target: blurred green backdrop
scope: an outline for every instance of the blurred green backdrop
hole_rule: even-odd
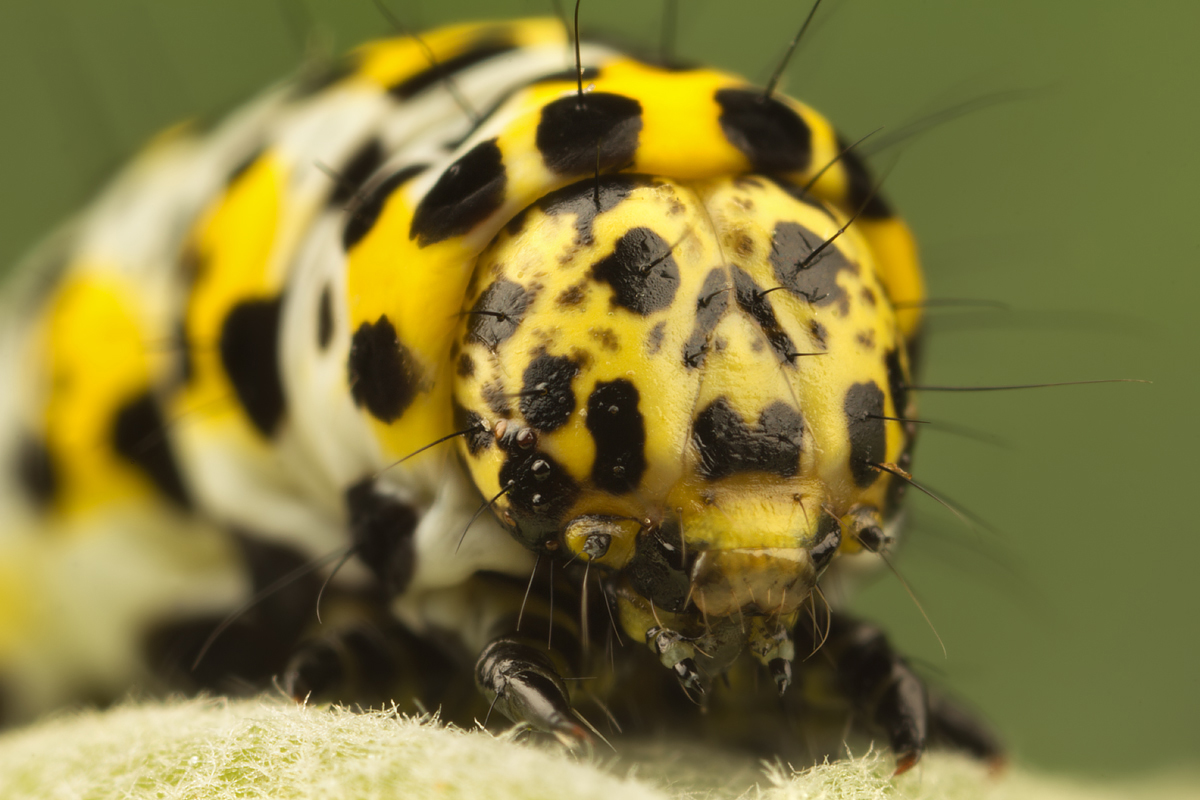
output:
[[[1193,572],[1200,570],[1196,480],[1197,304],[1200,294],[1196,204],[1200,4],[1100,2],[832,0],[788,72],[788,90],[823,111],[852,139],[883,124],[892,128],[976,97],[1018,88],[1024,94],[927,132],[876,160],[884,165],[900,154],[885,190],[914,226],[925,251],[933,297],[1001,300],[1012,310],[962,309],[934,313],[924,379],[928,383],[997,384],[1122,377],[1151,378],[1154,386],[1124,384],[971,395],[928,395],[921,416],[979,428],[1002,441],[998,446],[931,430],[917,451],[917,477],[996,525],[999,535],[971,532],[926,498],[913,494],[911,537],[898,562],[947,644],[948,660],[899,583],[886,574],[852,600],[858,611],[879,620],[924,669],[993,719],[1023,761],[1046,768],[1122,774],[1198,762],[1200,617]],[[307,35],[334,52],[390,30],[367,0],[4,0],[0,7],[0,264],[6,265],[91,194],[148,135],[178,118],[225,109],[297,66]],[[798,0],[748,0],[740,5],[682,0],[676,52],[763,80],[808,7]],[[660,0],[584,0],[585,30],[606,30],[654,48],[659,40]],[[460,18],[547,13],[550,0],[394,0],[397,13],[419,27]]]

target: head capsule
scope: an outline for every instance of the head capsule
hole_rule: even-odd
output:
[[[899,498],[884,467],[904,460],[912,435],[898,419],[908,416],[906,345],[868,246],[843,216],[792,186],[754,175],[686,182],[642,175],[617,175],[577,183],[547,196],[516,218],[480,256],[457,338],[454,396],[458,427],[474,427],[460,448],[474,481],[507,528],[528,547],[594,563],[611,577],[626,629],[651,643],[723,632],[702,651],[735,654],[748,645],[766,664],[788,649],[776,641],[839,551],[859,549],[859,533],[879,531]],[[676,671],[686,649],[676,642],[661,652]],[[747,627],[735,622],[748,616],[771,621]]]

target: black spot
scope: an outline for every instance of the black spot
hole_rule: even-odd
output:
[[[285,402],[279,363],[279,326],[281,319],[281,298],[245,300],[232,308],[223,323],[219,341],[219,350],[222,363],[241,405],[256,428],[265,436],[272,436],[284,414]]]
[[[607,92],[593,92],[585,95],[570,94],[549,103],[543,108],[536,134],[536,145],[547,168],[558,175],[573,176],[623,168],[634,161],[642,125],[642,105],[635,99]]]
[[[503,279],[499,279],[490,285],[480,296],[470,311],[466,337],[467,341],[480,343],[492,352],[515,332],[523,320],[523,316],[535,297],[518,283]]]
[[[582,305],[587,296],[586,284],[581,282],[570,286],[563,290],[555,299],[556,304],[561,308],[568,308]]]
[[[702,365],[708,348],[709,339],[729,305],[729,278],[721,268],[714,268],[707,275],[697,300],[697,310],[694,328],[683,348],[683,361],[688,368],[696,368]]]
[[[873,484],[881,473],[869,464],[882,463],[886,457],[886,437],[885,422],[883,418],[885,394],[875,382],[853,384],[847,392],[844,403],[851,449],[849,460],[849,467],[856,484],[863,489]]]
[[[160,408],[154,397],[148,392],[137,396],[123,405],[117,412],[113,421],[111,436],[114,449],[129,462],[137,467],[152,481],[161,493],[182,508],[190,507],[190,499],[172,449]]]
[[[284,580],[290,574],[300,572],[310,561],[305,555],[287,546],[267,542],[242,532],[235,532],[235,540],[239,546],[252,583],[246,597],[262,594],[261,599],[248,607],[214,639],[194,670],[192,665],[209,636],[223,621],[223,614],[198,616],[182,620],[173,619],[174,612],[163,610],[165,621],[154,626],[143,640],[147,663],[174,686],[195,689],[203,688],[229,693],[255,686],[264,687],[269,679],[283,669],[300,636],[310,621],[322,580],[317,572],[301,572],[301,577]]]
[[[462,54],[432,64],[427,68],[389,88],[387,93],[399,100],[406,100],[436,84],[443,83],[457,74],[494,57],[513,51],[517,47],[511,38],[490,33],[471,45]]]
[[[343,233],[343,247],[347,252],[351,249],[368,234],[375,224],[391,194],[428,167],[423,164],[414,164],[403,168],[389,176],[371,190],[349,209],[348,216]]]
[[[507,178],[502,154],[496,139],[490,139],[477,145],[448,167],[415,209],[409,237],[417,240],[422,247],[465,234],[503,206]]]
[[[368,477],[348,487],[344,494],[351,534],[358,559],[372,571],[389,594],[399,594],[407,587],[415,568],[415,554],[413,536],[418,520],[417,512],[408,504],[390,495],[377,491],[373,477]]]
[[[339,207],[343,206],[356,196],[368,180],[384,162],[386,154],[382,144],[378,138],[371,138],[362,145],[349,159],[336,177],[333,190],[329,199],[329,206]]]
[[[815,569],[819,573],[826,568],[840,547],[842,537],[840,523],[835,517],[823,511],[819,520],[818,529],[814,538],[814,545],[810,551],[810,557]]]
[[[848,302],[846,294],[836,279],[841,271],[857,273],[857,266],[848,260],[835,243],[828,246],[816,257],[806,264],[812,253],[824,240],[811,231],[794,222],[782,221],[774,228],[770,258],[776,280],[784,287],[815,305],[822,306],[836,302],[844,304]]]
[[[44,441],[28,433],[21,437],[16,449],[13,468],[18,483],[33,504],[40,509],[47,509],[53,502],[59,487],[57,471],[52,454]]]
[[[827,337],[828,333],[824,325],[816,320],[811,320],[809,324],[809,330],[814,342],[820,349],[824,350],[828,349]]]
[[[464,352],[460,356],[457,363],[456,374],[462,378],[471,378],[474,374],[476,366],[474,360],[469,354]]]
[[[509,402],[509,398],[502,384],[497,380],[484,385],[481,389],[481,396],[492,413],[504,419],[511,419],[513,415]]]
[[[318,300],[317,339],[318,348],[323,351],[327,349],[332,339],[334,325],[331,293],[330,288],[327,284],[322,290]]]
[[[465,440],[469,453],[473,456],[491,447],[494,438],[482,416],[475,412],[467,409],[455,400],[453,406],[453,422],[455,429],[460,431],[470,429],[469,433],[464,434]]]
[[[664,526],[660,529],[644,533],[637,538],[635,554],[625,572],[632,587],[641,595],[652,601],[656,607],[676,613],[684,610],[691,588],[690,574],[692,558],[686,558],[684,545],[677,525]]]
[[[384,314],[374,323],[362,323],[352,338],[348,362],[348,377],[351,393],[356,404],[367,409],[377,419],[389,424],[402,415],[415,398],[419,387],[420,375],[419,365],[408,349],[401,343],[391,322]]]
[[[646,467],[645,454],[646,437],[643,417],[638,408],[639,394],[635,386],[624,378],[608,382],[598,382],[588,399],[586,424],[595,444],[596,453],[591,472],[592,481],[599,488],[610,493],[621,494],[634,490],[639,484]]]
[[[548,194],[538,202],[538,207],[549,216],[572,214],[576,215],[576,244],[589,245],[594,241],[593,227],[596,216],[616,207],[633,193],[636,189],[655,185],[653,179],[640,175],[601,176],[598,183],[594,180],[581,181]]]
[[[811,132],[803,120],[791,109],[773,97],[765,97],[759,92],[729,88],[716,91],[715,99],[722,109],[719,124],[730,143],[747,157],[755,172],[769,173],[802,171],[809,167],[811,160]]]
[[[563,517],[574,502],[578,488],[566,469],[549,455],[534,449],[522,449],[516,441],[517,436],[510,431],[500,443],[508,455],[499,472],[500,487],[509,487],[505,495],[508,500],[519,540],[531,548],[540,549],[548,536],[557,536]]]
[[[561,356],[553,356],[543,353],[533,360],[524,372],[519,405],[521,413],[529,425],[543,432],[554,431],[566,423],[576,406],[576,400],[571,383],[578,373],[578,368],[575,362],[569,358]]]
[[[864,163],[853,149],[847,150],[847,143],[839,137],[837,144],[841,155],[840,160],[844,170],[847,184],[845,206],[850,212],[858,212],[861,219],[887,219],[893,215],[891,209],[878,191],[876,186]]]
[[[678,266],[672,254],[670,245],[650,228],[638,227],[629,230],[618,239],[611,254],[593,265],[592,274],[595,279],[609,284],[613,290],[612,303],[644,316],[669,307],[673,301],[679,285],[680,277]]]
[[[732,266],[732,272],[737,303],[744,311],[752,317],[762,330],[772,348],[781,359],[792,365],[797,351],[789,336],[779,325],[771,305],[770,296],[765,294],[750,276],[737,266]]]
[[[658,353],[660,349],[665,335],[666,325],[665,321],[661,321],[654,326],[648,335],[645,343],[647,355],[654,355]]]
[[[762,411],[754,428],[749,427],[724,398],[718,398],[699,414],[694,424],[692,439],[700,455],[698,471],[705,478],[713,480],[744,472],[768,472],[784,477],[793,477],[798,471],[805,422],[797,410],[777,400]]]

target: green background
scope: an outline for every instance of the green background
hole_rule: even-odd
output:
[[[999,446],[930,430],[918,449],[915,476],[993,523],[999,534],[972,532],[926,498],[913,496],[911,537],[897,562],[947,643],[948,660],[899,583],[886,574],[852,600],[859,612],[878,620],[928,674],[980,708],[1028,764],[1098,774],[1125,774],[1196,762],[1200,748],[1197,595],[1192,582],[1200,566],[1196,518],[1197,276],[1196,209],[1200,3],[832,0],[788,73],[788,90],[823,111],[852,139],[883,124],[891,129],[971,99],[1020,90],[1018,95],[913,138],[876,160],[883,167],[900,155],[885,188],[922,242],[933,297],[996,299],[1010,309],[961,308],[933,314],[924,382],[972,385],[1140,377],[1155,385],[1121,384],[923,398],[922,417],[976,427],[1003,441]],[[228,108],[299,63],[309,16],[317,39],[335,51],[390,30],[366,0],[192,0],[3,0],[0,15],[0,264],[8,264],[100,186],[106,176],[156,129],[185,116]],[[682,0],[677,53],[763,79],[807,9],[803,3],[754,0],[736,4]],[[584,0],[585,29],[605,29],[654,48],[659,38],[659,0]],[[397,3],[397,13],[421,26],[468,17],[544,13],[548,1]]]

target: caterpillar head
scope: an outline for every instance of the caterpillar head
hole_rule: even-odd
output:
[[[835,236],[846,220],[794,187],[756,176],[684,182],[638,175],[618,175],[578,183],[553,193],[515,219],[480,256],[457,342],[454,395],[458,427],[473,429],[462,441],[462,458],[499,519],[529,548],[595,564],[619,599],[622,623],[685,677],[680,665],[698,658],[727,661],[748,646],[765,663],[791,660],[786,633],[835,556],[880,539],[901,485],[884,469],[905,463],[912,435],[898,419],[908,415],[906,346],[867,246],[852,227]]]

